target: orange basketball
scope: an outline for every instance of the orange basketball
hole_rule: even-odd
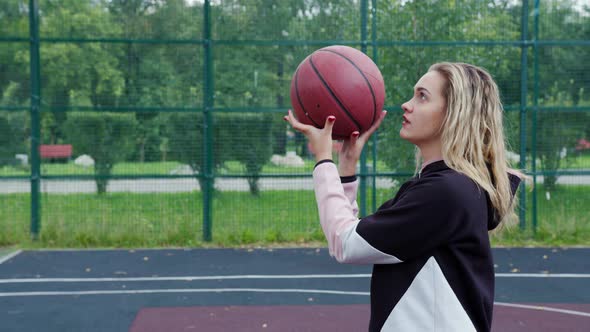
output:
[[[333,115],[337,118],[333,128],[333,139],[346,139],[355,131],[364,132],[375,122],[384,105],[385,91],[383,78],[377,66],[367,55],[352,47],[336,45],[318,49],[302,61],[295,72],[291,84],[291,102],[295,115],[300,122],[322,128],[328,115]]]

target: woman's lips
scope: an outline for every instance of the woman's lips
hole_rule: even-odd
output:
[[[402,125],[404,126],[408,124],[410,124],[410,120],[409,122],[408,120],[404,114],[403,119]]]

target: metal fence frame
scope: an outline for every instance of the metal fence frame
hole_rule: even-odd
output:
[[[249,112],[286,112],[286,109],[260,107],[239,109],[215,108],[213,100],[214,87],[213,62],[212,50],[219,45],[328,45],[336,43],[359,47],[366,53],[368,46],[372,47],[372,58],[378,64],[377,51],[380,46],[402,45],[407,46],[440,46],[464,45],[487,46],[503,45],[521,48],[521,85],[520,104],[518,108],[506,108],[510,112],[520,112],[520,169],[526,169],[527,125],[527,114],[532,113],[532,146],[536,145],[536,117],[539,112],[574,111],[589,112],[590,107],[542,107],[538,105],[539,86],[538,71],[539,46],[577,46],[590,47],[590,40],[538,40],[539,10],[540,0],[534,0],[534,9],[530,12],[529,1],[523,0],[521,23],[521,39],[513,41],[471,41],[459,42],[419,41],[385,41],[377,39],[376,0],[361,0],[359,9],[361,17],[360,32],[360,41],[296,41],[216,40],[212,39],[211,5],[210,0],[204,0],[203,39],[191,40],[154,40],[77,38],[73,39],[59,38],[39,38],[39,9],[38,0],[29,0],[29,22],[30,34],[29,38],[9,37],[0,37],[0,42],[28,42],[30,46],[30,77],[31,91],[29,107],[3,107],[4,109],[20,111],[29,110],[31,117],[31,173],[29,177],[31,198],[31,216],[30,231],[33,238],[37,237],[41,226],[40,209],[40,180],[45,179],[65,178],[60,176],[49,176],[41,174],[39,150],[40,141],[41,85],[40,44],[45,43],[96,43],[191,44],[201,46],[204,58],[204,72],[203,103],[201,108],[190,109],[204,114],[204,171],[200,175],[204,181],[203,196],[203,241],[212,241],[212,220],[213,186],[215,178],[225,177],[215,173],[212,154],[212,117],[215,112],[240,111]],[[361,158],[359,197],[360,213],[364,215],[367,211],[367,194],[368,186],[376,187],[375,179],[380,176],[406,176],[410,174],[394,173],[379,173],[367,170],[367,152],[376,157],[376,144],[373,144],[373,150],[364,152]],[[539,171],[533,161],[532,166],[526,173],[532,176],[535,184],[538,175],[590,175],[589,170],[573,171],[562,170],[550,171]],[[526,228],[526,191],[521,189],[519,216],[521,229]],[[533,89],[532,104],[529,104],[528,83],[529,50],[532,50],[533,68]],[[532,187],[532,228],[537,229],[537,188]],[[111,111],[138,111],[146,108],[120,107],[108,107]],[[291,175],[260,174],[260,177],[301,177],[310,175],[289,174]],[[529,15],[533,13],[533,28],[532,39],[528,39]],[[375,190],[373,190],[372,209],[376,209]],[[78,106],[70,106],[63,109],[85,109]],[[532,148],[532,159],[536,160],[536,149]],[[368,25],[372,24],[372,35],[368,34]],[[87,110],[98,111],[99,107],[92,107]],[[125,178],[141,178],[142,176],[128,176]],[[80,176],[66,176],[66,178],[80,178]],[[400,105],[388,105],[390,109]],[[373,170],[377,169],[374,163]]]

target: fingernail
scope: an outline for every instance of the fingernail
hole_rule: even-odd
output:
[[[286,121],[288,121],[288,117],[286,116],[285,116],[282,118]]]
[[[356,138],[357,137],[361,134],[360,133],[356,131],[352,133],[352,136]]]
[[[331,122],[335,121],[336,118],[334,116],[330,116],[329,115],[328,120]]]

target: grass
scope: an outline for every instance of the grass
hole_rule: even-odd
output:
[[[582,154],[575,156],[571,157],[571,158],[568,164],[568,168],[577,169],[590,169],[590,153],[584,153],[586,154]]]
[[[590,192],[590,186],[557,186],[556,190],[548,191],[540,184],[537,188],[537,214],[536,227],[533,227],[532,198],[532,192],[527,192],[526,210],[526,227],[524,231],[518,226],[505,231],[492,237],[492,242],[498,245],[515,246],[536,246],[549,245],[554,246],[577,245],[586,246],[590,245]]]
[[[5,247],[7,248],[0,247],[0,259],[4,258],[7,255],[13,252],[14,250],[10,248]]]
[[[319,225],[314,197],[312,191],[264,191],[258,198],[246,192],[216,192],[213,204],[212,242],[203,242],[202,207],[201,192],[144,194],[128,193],[111,193],[101,196],[93,194],[42,194],[42,226],[38,241],[31,241],[29,235],[30,212],[29,194],[1,195],[0,214],[0,246],[73,248],[90,247],[189,247],[216,246],[228,247],[245,246],[269,246],[282,245],[291,246],[324,245],[325,241]],[[557,246],[590,245],[590,186],[561,186],[552,192],[549,201],[544,194],[538,196],[538,227],[534,233],[529,227],[523,231],[518,226],[491,237],[495,246]],[[378,190],[377,201],[382,202],[393,195],[390,190]],[[527,222],[531,224],[531,193],[527,193]],[[538,192],[545,193],[541,185]],[[369,198],[368,206],[372,205]]]
[[[584,153],[582,154],[571,154],[565,159],[560,162],[559,169],[565,169],[578,170],[583,169],[587,170],[590,169],[590,153]],[[527,154],[527,170],[532,170],[532,156]],[[519,169],[521,167],[518,161],[511,162],[511,167]],[[541,165],[540,161],[537,156],[537,171],[541,170]]]
[[[4,230],[0,235],[0,246],[15,245],[38,247],[149,247],[172,246],[236,246],[257,243],[274,243],[287,242],[303,244],[322,240],[322,235],[317,224],[317,212],[313,195],[309,192],[267,191],[256,197],[246,192],[217,192],[213,204],[213,241],[209,243],[202,242],[202,198],[200,192],[186,193],[168,193],[148,194],[116,193],[99,196],[94,194],[52,195],[44,194],[42,200],[42,227],[38,241],[34,242],[29,239],[29,194],[0,195],[3,202],[0,212],[0,226]]]

